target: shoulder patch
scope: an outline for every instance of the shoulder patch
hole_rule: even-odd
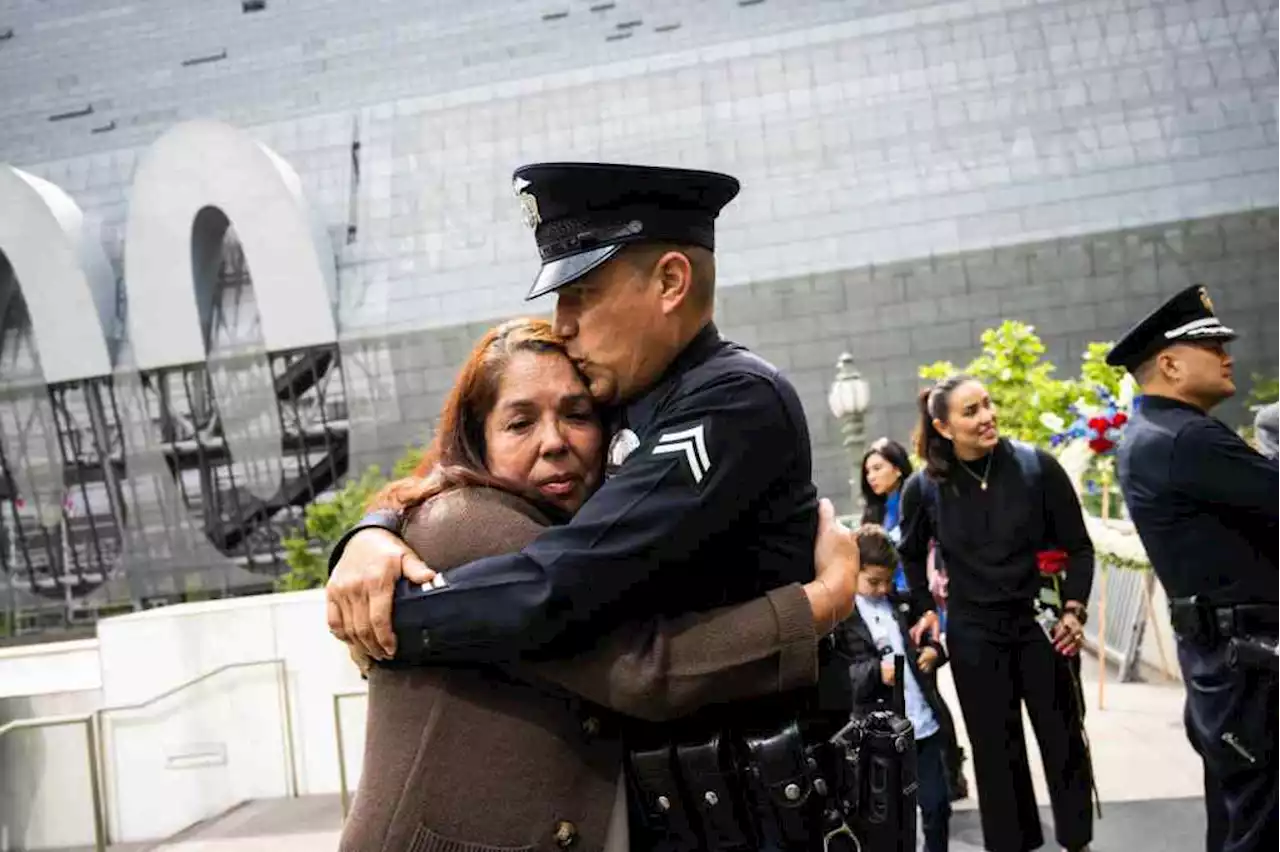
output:
[[[652,451],[652,455],[661,455],[670,454],[682,456],[690,471],[695,483],[700,483],[710,470],[711,462],[707,451],[703,425],[700,423],[692,427],[665,433],[660,435]]]

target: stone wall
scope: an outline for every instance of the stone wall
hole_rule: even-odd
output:
[[[1008,318],[1033,323],[1061,376],[1074,376],[1088,341],[1111,341],[1165,298],[1192,283],[1207,283],[1218,312],[1242,337],[1233,345],[1240,396],[1218,412],[1228,423],[1244,422],[1241,400],[1248,392],[1252,372],[1276,375],[1277,338],[1277,211],[1262,211],[951,255],[727,288],[718,295],[717,314],[722,333],[760,352],[788,373],[802,397],[813,438],[815,478],[822,492],[847,501],[847,464],[836,423],[827,410],[826,397],[839,353],[849,350],[872,389],[869,436],[887,435],[906,442],[913,425],[918,366],[943,358],[965,364],[978,350],[980,333]],[[442,399],[467,351],[489,323],[483,322],[396,336],[364,346],[387,347],[400,416],[380,418],[377,440],[362,448],[361,461],[389,462],[410,442],[425,438]]]
[[[517,311],[534,252],[510,189],[511,170],[524,161],[575,159],[657,163],[727,170],[745,187],[718,223],[721,286],[761,289],[792,275],[824,275],[858,268],[1277,206],[1275,5],[1264,0],[772,0],[743,7],[733,0],[564,2],[548,16],[510,0],[485,4],[270,2],[264,12],[242,15],[238,3],[128,3],[71,1],[0,8],[0,31],[15,30],[0,46],[0,159],[59,185],[98,223],[108,255],[119,265],[129,239],[123,227],[138,154],[174,123],[194,118],[220,119],[244,128],[292,164],[337,249],[339,335],[347,339],[486,321]],[[92,115],[51,122],[48,117],[89,104]],[[216,63],[181,64],[225,51]]]
[[[521,301],[537,258],[509,184],[513,167],[535,160],[609,160],[711,168],[739,176],[744,189],[717,224],[720,328],[787,369],[803,397],[815,445],[815,476],[823,492],[844,498],[848,472],[824,398],[840,352],[849,350],[872,385],[871,435],[908,436],[919,365],[941,358],[967,362],[982,331],[1006,318],[1034,322],[1063,374],[1072,374],[1087,341],[1109,339],[1188,282],[1207,282],[1223,317],[1241,331],[1239,377],[1244,392],[1251,372],[1276,373],[1277,9],[1273,0],[705,0],[580,0],[411,3],[406,0],[270,0],[256,13],[231,0],[62,0],[53,4],[0,0],[0,160],[58,186],[83,210],[88,239],[102,242],[116,314],[102,318],[116,384],[136,383],[128,304],[147,298],[124,273],[134,181],[149,145],[183,121],[209,118],[241,128],[288,163],[333,248],[336,326],[354,466],[390,462],[409,444],[424,441],[462,358],[485,328],[504,317],[552,306]],[[43,476],[64,488],[46,366],[21,296],[50,286],[39,271],[10,272],[0,261],[0,303],[11,305],[0,339],[0,444],[14,481]],[[196,534],[180,560],[146,556],[117,579],[243,570]],[[81,349],[59,375],[101,384],[105,367]],[[187,343],[190,326],[152,323],[156,335]],[[264,238],[263,227],[232,220],[238,239]],[[248,285],[238,289],[247,315],[265,301]],[[271,342],[251,335],[235,344],[262,357]],[[207,169],[196,155],[183,168]],[[1239,422],[1238,402],[1223,415]]]

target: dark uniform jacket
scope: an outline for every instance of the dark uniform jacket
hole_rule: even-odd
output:
[[[1277,602],[1277,505],[1279,481],[1276,461],[1263,458],[1225,424],[1190,405],[1159,396],[1143,396],[1118,451],[1118,476],[1128,509],[1156,573],[1171,599],[1199,595],[1205,602],[1218,605]]]
[[[622,754],[617,713],[658,721],[690,712],[703,704],[789,690],[815,682],[816,642],[811,611],[802,587],[790,584],[737,607],[673,618],[637,618],[607,634],[597,646],[568,658],[513,666],[426,667],[374,665],[369,673],[369,710],[362,779],[340,845],[342,852],[486,852],[490,850],[602,850],[617,791]],[[491,489],[460,489],[433,499],[408,517],[404,538],[425,561],[440,570],[522,548],[547,526],[548,518],[525,500]]]
[[[742,347],[722,339],[713,324],[708,324],[679,356],[653,390],[626,408],[626,428],[633,433],[636,448],[567,524],[549,528],[519,552],[482,559],[453,570],[444,589],[405,590],[397,597],[394,620],[401,657],[420,662],[473,661],[584,647],[608,625],[641,614],[673,615],[749,600],[780,586],[812,579],[817,506],[807,425],[798,395],[774,367]]]
[[[859,610],[855,607],[851,615],[836,629],[850,662],[849,671],[855,712],[865,712],[888,704],[892,697],[892,689],[884,685],[881,674],[881,663],[885,658],[877,646]],[[911,642],[909,635],[911,608],[908,601],[895,602],[894,613],[907,651],[903,666],[914,672],[923,694],[941,727],[948,727],[951,722],[950,714],[938,690],[936,672],[949,660],[941,642],[931,641],[924,646],[933,648],[938,655],[935,667],[930,673],[923,673],[918,669],[919,656],[922,649]]]

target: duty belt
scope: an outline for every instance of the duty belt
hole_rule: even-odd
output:
[[[1277,604],[1245,604],[1221,605],[1203,601],[1194,596],[1189,598],[1172,598],[1169,605],[1171,626],[1176,634],[1185,640],[1209,647],[1215,647],[1232,640],[1268,638],[1276,639],[1279,620]]]
[[[900,710],[902,697],[898,687],[894,710],[876,711],[851,720],[829,736],[795,718],[776,720],[773,724],[735,725],[694,739],[689,736],[644,748],[628,747],[625,767],[641,826],[634,826],[663,852],[843,852],[861,849],[870,852],[901,852],[915,849],[917,788],[914,729]],[[903,656],[895,657],[896,684],[903,683]]]

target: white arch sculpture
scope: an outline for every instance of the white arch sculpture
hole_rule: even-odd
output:
[[[244,132],[223,123],[199,120],[173,126],[148,149],[137,168],[131,194],[126,235],[125,264],[130,340],[136,366],[143,370],[204,361],[207,357],[199,302],[209,296],[198,291],[196,264],[220,243],[226,220],[235,227],[249,269],[266,348],[273,351],[333,343],[336,339],[334,255],[326,231],[312,214],[295,171],[285,161]],[[222,216],[199,216],[211,207]],[[212,222],[221,223],[221,228],[203,228]]]
[[[49,384],[111,374],[112,366],[105,332],[114,322],[115,279],[101,244],[85,225],[85,216],[74,201],[56,185],[10,166],[0,163],[0,250],[9,259],[30,316],[35,345],[44,379]]]

